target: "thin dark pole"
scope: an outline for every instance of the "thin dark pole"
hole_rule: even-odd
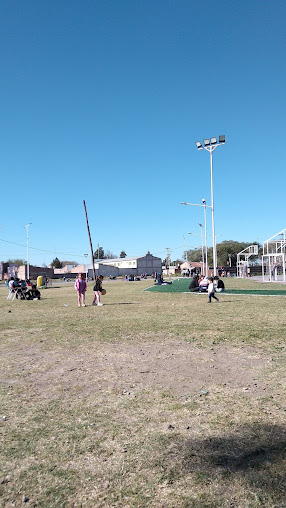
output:
[[[86,221],[88,233],[90,245],[91,251],[91,256],[93,272],[93,278],[95,281],[95,275],[94,260],[94,256],[92,243],[89,226],[87,212],[86,207],[85,200],[83,200],[84,209],[85,211]]]

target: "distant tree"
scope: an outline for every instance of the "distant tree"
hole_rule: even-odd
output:
[[[117,257],[116,255],[111,252],[112,251],[107,250],[105,254],[104,259],[113,259]]]
[[[192,249],[187,251],[187,258],[189,262],[200,262],[202,257],[202,252],[201,248],[195,248],[197,249]]]
[[[56,257],[57,258],[54,258],[50,265],[52,269],[53,268],[62,268],[62,264],[60,260]]]
[[[120,258],[125,258],[127,255],[125,251],[123,251],[125,250],[121,251],[120,256]]]
[[[94,258],[97,259],[103,259],[105,258],[105,254],[103,249],[102,247],[98,247],[98,248],[94,253]]]
[[[230,262],[232,266],[235,266],[237,261],[237,254],[246,248],[250,245],[257,244],[259,249],[259,253],[256,259],[261,258],[261,246],[256,242],[251,243],[249,242],[241,242],[230,240],[217,243],[217,265],[226,267]],[[201,248],[197,248],[192,250],[187,251],[187,257],[190,262],[198,262],[202,260],[202,255]],[[213,265],[213,251],[212,247],[208,247],[208,265],[211,266]]]
[[[237,254],[248,247],[250,245],[258,245],[259,253],[257,259],[261,254],[261,246],[256,242],[239,242],[231,240],[228,241],[224,241],[218,244],[217,245],[217,250],[218,266],[227,266],[228,262],[231,261],[231,265],[235,267],[237,260]]]
[[[15,264],[16,264],[20,266],[25,265],[28,263],[24,260],[20,258],[18,259],[9,259],[4,263]]]
[[[183,263],[183,260],[181,259],[177,259],[171,262],[173,263],[170,263],[174,266],[175,266],[179,265]]]

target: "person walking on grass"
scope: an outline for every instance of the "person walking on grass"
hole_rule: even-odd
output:
[[[101,306],[103,305],[100,300],[100,298],[102,290],[102,285],[103,277],[104,276],[100,275],[96,278],[96,281],[93,289],[94,291],[94,298],[92,304],[92,305],[96,305]]]
[[[85,300],[85,294],[87,287],[85,279],[83,274],[81,273],[79,273],[77,278],[76,279],[74,287],[77,292],[78,298],[78,307],[82,307],[80,306],[86,307]]]
[[[214,281],[213,277],[211,277],[209,278],[208,293],[208,299],[209,297],[208,303],[211,303],[211,299],[213,298],[215,299],[217,303],[219,303],[219,299],[215,296],[215,292]]]

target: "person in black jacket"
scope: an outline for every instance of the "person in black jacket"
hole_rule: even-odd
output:
[[[215,286],[216,292],[224,292],[225,288],[224,283],[217,275],[214,279]]]
[[[31,300],[40,300],[41,296],[41,294],[39,290],[37,288],[36,284],[32,284],[31,289],[27,290],[26,293],[26,299]]]
[[[104,276],[100,275],[96,278],[96,281],[93,289],[94,291],[94,298],[92,304],[92,305],[96,305],[101,306],[103,305],[100,300],[100,298],[102,290],[102,285],[103,277]]]
[[[199,290],[199,284],[197,275],[194,275],[191,282],[190,282],[189,286],[189,290],[192,292],[200,291]]]

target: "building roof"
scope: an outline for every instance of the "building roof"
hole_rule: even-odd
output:
[[[143,258],[145,258],[147,255],[157,259],[161,259],[161,258],[154,256],[148,252],[146,254],[142,256],[133,256],[121,258],[103,259],[95,259],[94,262],[97,263],[109,263],[127,261],[137,260]]]
[[[180,267],[181,271],[183,269],[194,268],[198,268],[203,266],[203,263],[201,262],[185,262],[181,264]]]

